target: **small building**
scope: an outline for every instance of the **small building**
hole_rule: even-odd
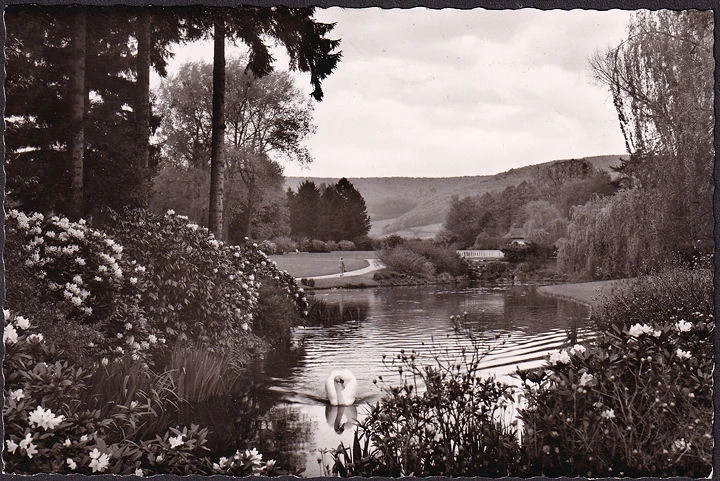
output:
[[[522,228],[512,227],[508,233],[507,237],[509,237],[509,244],[525,245],[527,244],[524,230]]]

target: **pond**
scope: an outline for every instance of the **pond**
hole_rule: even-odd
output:
[[[434,286],[321,291],[314,294],[333,306],[341,319],[325,327],[306,327],[295,330],[296,341],[304,347],[298,353],[273,355],[257,372],[244,394],[194,411],[190,417],[212,427],[211,448],[217,455],[232,454],[238,439],[251,439],[260,451],[274,457],[283,467],[293,470],[304,469],[303,476],[323,476],[318,450],[336,448],[341,441],[347,446],[352,444],[354,418],[363,416],[366,406],[381,397],[381,389],[372,382],[380,376],[386,381],[401,383],[395,368],[383,361],[383,354],[390,360],[402,350],[416,350],[421,359],[430,359],[433,355],[450,356],[458,354],[462,346],[471,343],[467,337],[454,335],[450,316],[467,312],[468,323],[475,334],[491,351],[482,361],[488,372],[501,377],[512,374],[518,368],[531,368],[542,364],[545,354],[550,350],[592,337],[587,308],[578,304],[547,298],[536,293],[534,287],[486,288],[457,288],[453,286]],[[337,368],[350,369],[358,379],[358,407],[330,407],[325,401],[325,381],[331,371]]]

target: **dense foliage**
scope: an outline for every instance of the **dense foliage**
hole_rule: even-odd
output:
[[[713,405],[712,394],[713,349],[712,276],[708,271],[672,271],[656,277],[646,278],[618,293],[604,305],[597,321],[605,328],[593,344],[586,347],[578,346],[552,354],[548,368],[525,376],[528,404],[521,415],[526,424],[524,441],[531,474],[603,477],[679,476],[706,477],[710,470],[713,441],[711,433]]]
[[[74,20],[77,9],[65,7],[16,6],[6,10],[7,40],[7,99],[5,114],[8,127],[6,134],[7,147],[8,197],[22,210],[68,212],[71,183],[70,142],[75,129],[71,115],[70,82],[73,58],[71,37],[76,26]],[[138,11],[131,8],[94,8],[86,33],[85,85],[86,89],[84,143],[84,189],[89,213],[93,207],[108,206],[140,205],[147,196],[146,177],[148,173],[139,162],[136,154],[143,136],[136,135],[137,111],[137,49],[133,48]],[[179,36],[177,25],[173,30],[171,16],[165,15],[166,19],[156,22],[154,66],[161,72],[165,69],[166,48],[170,35]],[[122,188],[118,189],[117,178],[123,178]],[[152,126],[157,128],[157,119],[153,119]]]
[[[292,303],[297,319],[307,308],[306,300],[291,276],[278,270],[255,245],[247,242],[240,246],[231,246],[218,241],[206,230],[171,212],[162,217],[137,209],[124,215],[112,214],[112,226],[105,232],[89,227],[85,221],[73,222],[55,216],[47,218],[40,214],[27,215],[11,210],[7,224],[7,308],[20,309],[37,319],[45,335],[51,335],[57,345],[76,360],[89,359],[112,351],[116,357],[127,352],[142,358],[156,350],[160,344],[174,345],[178,342],[203,343],[210,346],[228,346],[241,353],[253,343],[253,328],[258,308],[261,281],[271,286]],[[288,330],[294,317],[287,317],[284,329]]]
[[[315,239],[325,241],[340,241],[347,240],[356,242],[366,237],[370,229],[370,220],[364,198],[347,178],[342,178],[336,184],[317,187],[313,181],[307,180],[298,186],[297,193],[288,188],[287,197],[290,213],[291,235],[296,239]]]
[[[392,236],[385,239],[381,247],[378,251],[378,256],[388,269],[405,275],[421,277],[429,277],[440,275],[456,277],[468,275],[468,264],[452,249],[435,243],[429,240],[405,240],[399,237]]]
[[[242,340],[252,333],[262,284],[274,283],[279,292],[296,303],[296,308],[301,314],[308,307],[291,276],[279,270],[255,244],[246,241],[241,245],[229,245],[217,240],[208,230],[171,211],[162,216],[138,210],[114,216],[111,229],[115,237],[126,246],[126,255],[143,259],[146,265],[148,281],[142,296],[144,312],[170,342],[189,341],[212,345],[225,345],[240,351],[248,344]]]
[[[255,450],[238,451],[232,458],[211,459],[207,454],[207,429],[196,425],[157,430],[156,418],[173,400],[167,389],[160,388],[158,376],[148,373],[155,383],[145,390],[136,390],[100,400],[93,396],[92,373],[67,361],[49,339],[45,339],[30,319],[6,310],[3,337],[6,349],[3,365],[5,375],[3,416],[4,422],[4,472],[18,474],[59,473],[147,475],[158,474],[228,474],[233,475],[274,474],[275,461],[262,462],[262,455]],[[109,369],[95,366],[96,370]]]
[[[611,199],[599,199],[574,210],[568,232],[568,241],[560,248],[559,258],[565,268],[588,277],[606,278],[652,272],[670,259],[688,262],[698,252],[710,253],[713,249],[712,182],[713,159],[713,20],[710,12],[686,11],[639,12],[629,26],[628,37],[620,46],[594,58],[593,66],[596,77],[611,91],[630,156],[619,168],[626,190]]]
[[[525,181],[496,192],[489,192],[481,196],[453,197],[444,224],[444,231],[440,236],[447,242],[451,242],[462,248],[497,249],[509,241],[514,232],[519,231],[523,237],[544,249],[551,249],[558,240],[565,236],[569,212],[573,206],[583,204],[595,196],[602,196],[612,193],[616,188],[607,172],[597,170],[587,159],[572,159],[541,166],[533,180]]]

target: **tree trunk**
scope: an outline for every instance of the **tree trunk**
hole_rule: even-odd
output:
[[[212,117],[211,152],[211,174],[209,213],[209,228],[218,238],[222,238],[223,228],[224,181],[226,166],[224,151],[224,141],[225,127],[224,112],[225,90],[225,29],[224,20],[220,18],[214,21],[214,45],[213,78]]]
[[[137,91],[136,109],[137,147],[137,166],[140,170],[141,186],[143,193],[143,199],[146,199],[150,180],[150,150],[149,146],[150,134],[150,117],[151,113],[150,96],[150,57],[152,45],[151,35],[152,19],[149,7],[142,7],[138,13],[137,24],[137,39],[138,43],[137,60],[137,81],[136,85]]]
[[[72,134],[70,142],[71,172],[70,211],[73,216],[82,217],[84,208],[84,136],[85,102],[86,37],[86,26],[87,16],[85,7],[80,7],[76,13],[71,45],[70,106],[71,110],[70,114],[72,126]]]

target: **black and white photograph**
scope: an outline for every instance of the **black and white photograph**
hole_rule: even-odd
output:
[[[713,471],[714,266],[714,11],[697,9],[655,10],[298,7],[279,3],[275,6],[5,5],[3,307],[4,327],[2,472],[29,474],[353,477],[709,477]]]

